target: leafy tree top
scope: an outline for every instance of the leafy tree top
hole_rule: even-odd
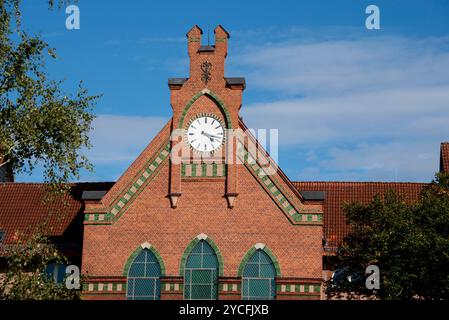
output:
[[[45,67],[45,58],[56,59],[55,51],[39,35],[29,35],[22,27],[23,22],[20,18],[20,0],[0,0],[0,150],[3,158],[0,162],[0,166],[11,166],[15,173],[30,173],[40,164],[43,168],[45,181],[55,185],[78,177],[81,169],[91,170],[92,166],[86,157],[82,154],[82,150],[90,147],[88,133],[91,129],[91,124],[94,117],[93,108],[99,96],[90,96],[80,81],[76,94],[65,93],[61,88],[62,81],[51,80]],[[55,1],[48,1],[51,7],[55,6]],[[60,5],[68,1],[60,1],[56,3]]]

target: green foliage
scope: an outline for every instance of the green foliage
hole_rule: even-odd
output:
[[[72,95],[63,92],[61,88],[62,82],[48,79],[45,66],[45,57],[56,58],[55,50],[38,36],[31,36],[22,30],[20,18],[19,0],[0,0],[0,147],[6,161],[2,165],[11,165],[15,173],[22,172],[31,173],[38,164],[43,165],[45,182],[56,185],[78,177],[81,169],[92,170],[91,164],[80,150],[91,147],[88,136],[93,118],[92,110],[98,96],[90,96],[81,83],[76,93]],[[48,2],[50,6],[55,5],[53,0]],[[67,2],[62,0],[57,5]]]
[[[56,284],[45,272],[46,266],[52,263],[58,263],[67,264],[67,259],[58,252],[48,239],[40,234],[36,234],[27,241],[22,241],[18,240],[16,244],[8,247],[6,254],[8,263],[8,271],[0,281],[0,299],[17,300],[68,300],[79,299],[79,290],[68,290],[64,284]]]
[[[57,53],[40,36],[27,34],[23,29],[20,8],[21,0],[0,0],[0,166],[9,166],[16,173],[30,173],[39,165],[43,166],[45,180],[53,191],[62,191],[57,193],[49,193],[48,201],[57,201],[69,187],[65,182],[78,177],[81,169],[92,170],[92,165],[80,151],[90,147],[88,135],[94,117],[92,111],[98,97],[89,95],[87,90],[80,83],[76,93],[72,94],[66,93],[61,89],[63,82],[49,79],[45,65],[46,58],[55,59]],[[41,233],[37,233],[28,241],[19,243],[8,251],[8,272],[0,281],[0,299],[73,299],[78,297],[78,292],[74,290],[67,290],[65,286],[56,284],[44,274],[45,267],[50,263],[65,263],[66,261]],[[60,8],[65,4],[77,1],[61,0],[42,0],[48,2],[50,8],[56,7]]]
[[[380,268],[381,276],[380,291],[372,293],[366,290],[364,281],[354,282],[347,281],[337,285],[331,285],[328,292],[332,295],[343,292],[349,292],[361,294],[374,294],[377,298],[388,299],[449,299],[449,175],[437,174],[436,179],[422,190],[420,199],[417,203],[409,204],[392,191],[386,193],[383,197],[377,195],[372,202],[366,205],[354,203],[345,206],[347,221],[352,226],[352,231],[345,239],[337,254],[338,260],[338,268],[346,268],[348,274],[363,274],[366,267],[371,264],[375,264]]]

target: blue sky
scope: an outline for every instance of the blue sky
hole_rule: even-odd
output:
[[[79,0],[81,29],[68,31],[65,27],[65,9],[49,11],[44,0],[23,2],[23,25],[31,33],[39,33],[57,50],[58,60],[48,62],[48,71],[54,79],[66,79],[65,88],[72,93],[81,79],[92,94],[103,94],[95,110],[97,116],[91,136],[94,147],[86,153],[95,166],[95,173],[82,172],[81,181],[115,181],[150,141],[171,115],[167,78],[188,76],[188,63],[185,33],[196,23],[206,33],[220,23],[231,33],[226,72],[228,76],[244,76],[248,80],[241,113],[248,126],[254,128],[279,128],[279,163],[291,180],[404,181],[429,181],[438,169],[439,143],[449,139],[449,1],[352,1],[348,0],[330,1],[133,1]],[[380,9],[381,30],[366,30],[365,25],[365,7],[375,3]],[[43,177],[37,172],[31,176],[23,175],[17,177],[17,181],[40,181]]]

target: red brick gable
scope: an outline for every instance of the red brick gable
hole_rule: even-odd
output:
[[[125,172],[103,198],[98,202],[92,202],[86,203],[85,218],[86,223],[101,224],[107,224],[112,223],[121,217],[138,197],[143,190],[149,185],[162,167],[170,162],[170,129],[173,121],[169,120],[165,126]],[[323,206],[319,203],[305,203],[299,192],[278,166],[275,163],[276,173],[272,175],[263,175],[264,169],[259,160],[256,165],[244,164],[252,174],[254,179],[258,180],[261,186],[279,207],[293,224],[322,224]],[[249,138],[244,140],[256,145],[260,156],[264,157],[264,163],[274,163],[265,150],[256,141],[242,121],[239,121],[239,126],[244,137],[247,133]],[[170,181],[167,181],[166,189],[168,197]],[[158,204],[164,206],[170,206],[169,202]],[[181,195],[179,202],[185,201]],[[243,166],[238,164],[234,166]]]
[[[83,293],[86,298],[99,298],[112,294],[123,297],[123,286],[127,284],[127,267],[137,249],[150,247],[164,266],[161,298],[181,298],[185,266],[192,243],[200,238],[211,242],[219,261],[219,298],[240,298],[242,281],[239,271],[247,254],[256,248],[264,248],[277,266],[276,285],[278,298],[319,298],[322,273],[322,241],[323,207],[320,201],[305,201],[297,190],[250,133],[239,119],[245,80],[241,78],[228,78],[225,74],[225,63],[229,34],[220,26],[215,28],[215,45],[201,45],[201,30],[196,26],[187,33],[190,64],[189,78],[169,78],[170,100],[173,117],[111,189],[101,200],[86,203],[84,226],[82,273],[89,276],[89,284]],[[193,124],[201,127],[201,117],[209,117],[219,122],[223,130],[221,144],[211,152],[195,152],[195,147],[188,143],[187,129]],[[115,279],[106,284],[114,293],[103,293],[106,279]],[[121,288],[114,291],[114,285]]]
[[[449,142],[443,142],[442,144],[441,142],[440,155],[440,172],[449,173]]]
[[[348,233],[350,229],[346,222],[343,206],[345,203],[358,202],[366,204],[372,200],[374,196],[378,194],[382,195],[389,190],[393,190],[403,197],[406,201],[413,202],[418,200],[422,188],[428,184],[424,183],[400,183],[378,182],[292,182],[299,191],[324,191],[326,195],[324,203],[324,227],[325,247],[333,248],[337,247]]]
[[[114,185],[102,199],[100,204],[93,205],[94,209],[98,208],[99,212],[105,212],[116,203],[120,196],[122,196],[125,189],[129,189],[130,185],[143,170],[149,159],[151,159],[162,146],[168,144],[172,127],[172,120],[171,118],[141,153],[128,168],[116,182]]]

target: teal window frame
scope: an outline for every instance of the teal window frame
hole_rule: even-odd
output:
[[[266,252],[261,249],[257,249],[246,263],[242,273],[242,300],[272,300],[276,299],[276,283],[275,279],[276,275],[276,271],[273,260],[271,258]]]
[[[184,272],[184,300],[216,300],[218,297],[218,284],[219,264],[217,256],[214,250],[206,240],[200,240],[193,248],[187,257]]]
[[[160,300],[161,284],[160,278],[162,274],[160,263],[154,253],[148,249],[143,249],[134,259],[129,268],[127,278],[127,295],[126,293],[127,300]]]

